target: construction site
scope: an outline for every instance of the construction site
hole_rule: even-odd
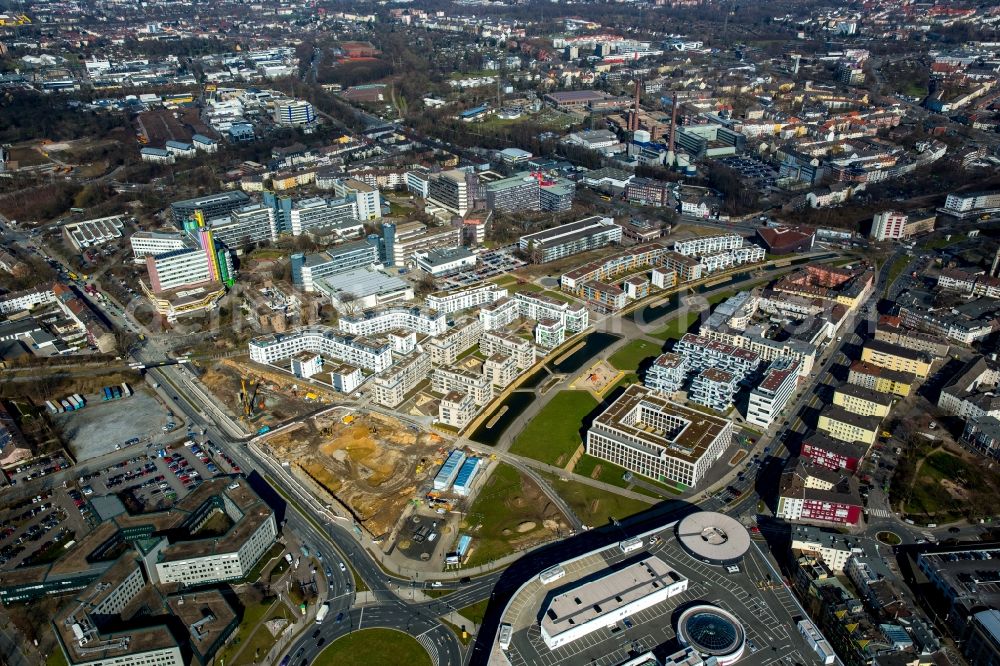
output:
[[[329,494],[375,537],[383,537],[392,533],[404,511],[420,494],[420,490],[427,485],[448,453],[447,443],[440,435],[420,431],[390,417],[378,414],[355,415],[344,409],[333,409],[297,425],[267,436],[263,444],[279,459],[288,463],[289,469],[320,495]]]
[[[234,414],[239,414],[248,427],[255,430],[307,414],[329,400],[332,395],[317,387],[300,385],[294,376],[274,371],[263,366],[241,362],[237,359],[226,359],[200,370],[200,381]]]

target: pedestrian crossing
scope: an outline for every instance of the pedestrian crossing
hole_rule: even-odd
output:
[[[866,512],[870,518],[891,518],[895,516],[891,511],[884,509],[868,509]]]

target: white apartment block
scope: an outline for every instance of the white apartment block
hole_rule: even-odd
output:
[[[51,288],[40,288],[38,289],[28,290],[7,294],[0,299],[0,314],[8,314],[32,309],[37,306],[55,301],[55,295]]]
[[[428,198],[429,186],[431,177],[430,172],[426,167],[417,167],[405,174],[405,182],[407,190],[411,193],[422,198]]]
[[[692,402],[721,412],[726,413],[732,408],[734,398],[739,389],[738,376],[732,372],[709,367],[702,370],[693,379],[688,394],[688,399]]]
[[[872,229],[869,237],[879,241],[892,240],[896,240],[904,238],[908,216],[904,213],[893,211],[885,211],[877,214],[873,217]]]
[[[373,377],[370,383],[372,400],[381,405],[391,408],[395,408],[405,400],[406,395],[412,391],[418,384],[426,379],[431,371],[431,355],[419,351],[397,360],[396,365]]]
[[[862,554],[863,550],[855,538],[837,533],[825,532],[815,527],[807,525],[792,525],[791,548],[795,550],[805,551],[818,554],[823,563],[834,573],[842,573],[852,555],[857,554]]]
[[[469,318],[455,323],[448,332],[443,335],[426,340],[423,344],[430,354],[431,362],[435,365],[452,365],[457,361],[460,355],[480,342],[483,332],[483,325],[478,319]]]
[[[542,295],[526,293],[515,293],[514,300],[518,303],[519,313],[521,317],[538,321],[555,319],[563,323],[568,331],[575,333],[586,329],[589,324],[589,311],[581,304],[571,304]]]
[[[270,334],[252,339],[249,343],[250,358],[255,362],[273,365],[303,351],[308,351],[377,373],[388,369],[392,364],[392,354],[391,345],[384,340],[364,338],[343,333],[326,326],[316,325],[298,328],[287,334]]]
[[[518,375],[519,371],[516,363],[512,357],[497,353],[489,357],[484,361],[482,370],[483,374],[492,385],[498,389],[502,389],[511,384]]]
[[[656,358],[646,373],[644,383],[646,387],[660,392],[669,395],[681,389],[685,380],[688,370],[684,356],[671,352],[667,352]]]
[[[792,394],[797,383],[799,362],[789,357],[779,357],[772,362],[759,386],[750,393],[746,421],[767,429],[778,417],[785,407]]]
[[[355,335],[370,336],[398,329],[403,329],[426,335],[441,336],[449,329],[445,312],[431,310],[414,306],[396,306],[384,308],[363,310],[359,315],[341,314],[338,323],[338,328],[347,333]]]
[[[556,319],[544,319],[537,322],[534,332],[536,345],[544,349],[553,349],[564,342],[566,334],[566,327],[562,320]]]
[[[725,251],[735,250],[744,246],[744,238],[737,234],[727,234],[719,236],[706,236],[675,242],[674,251],[686,256],[703,256]]]
[[[494,302],[482,306],[479,311],[479,317],[485,331],[502,329],[515,321],[520,315],[520,307],[519,302],[509,297],[504,297]]]
[[[654,267],[651,272],[651,281],[654,287],[662,289],[666,289],[674,287],[677,283],[677,275],[674,270],[664,267]]]
[[[693,370],[700,370],[708,368],[714,368],[734,373],[740,379],[754,371],[759,365],[761,360],[758,354],[735,346],[688,333],[676,343],[672,352],[685,357],[686,365]]]
[[[490,331],[483,334],[480,341],[480,350],[487,357],[498,354],[512,357],[519,369],[524,370],[534,365],[536,357],[536,350],[534,345],[529,341],[517,336],[500,331]]]
[[[476,406],[470,395],[456,391],[451,391],[440,400],[439,407],[438,422],[457,429],[461,429],[473,419],[477,410]]]
[[[612,405],[596,418],[587,433],[586,446],[587,453],[654,480],[675,482],[688,487],[696,486],[715,462],[720,459],[732,443],[733,425],[729,420],[708,415],[692,408],[677,404],[640,385],[631,385]]]
[[[432,390],[437,393],[446,394],[452,391],[462,392],[468,394],[478,407],[488,403],[493,398],[493,383],[485,374],[481,374],[462,369],[436,368],[431,376],[432,384]]]
[[[426,299],[426,304],[429,308],[447,313],[455,312],[466,309],[490,304],[509,295],[506,289],[490,283],[468,288],[458,289],[429,295]]]
[[[129,238],[133,254],[133,260],[137,263],[144,263],[146,256],[154,256],[176,250],[185,249],[188,245],[186,240],[181,234],[175,233],[149,232],[143,231],[134,234]]]

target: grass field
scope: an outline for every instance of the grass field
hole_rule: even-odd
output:
[[[500,463],[467,512],[467,519],[482,526],[475,534],[474,548],[466,564],[472,566],[483,564],[507,555],[513,552],[510,533],[515,531],[520,523],[535,517],[536,507],[526,506],[516,507],[505,499],[523,496],[523,482],[520,472],[510,465]]]
[[[699,320],[700,313],[692,311],[680,314],[668,323],[664,328],[650,334],[651,336],[665,341],[671,339],[680,339],[688,330],[693,324]]]
[[[613,354],[609,359],[610,364],[619,370],[628,371],[635,371],[646,358],[658,356],[660,353],[660,346],[642,339],[629,342]]]
[[[655,500],[648,503],[614,494],[576,481],[562,481],[552,475],[545,475],[552,486],[567,503],[584,524],[594,527],[606,524],[611,517],[620,519],[648,509]]]
[[[453,624],[442,618],[438,618],[440,622],[451,629],[455,634],[458,639],[463,645],[468,645],[471,641],[474,635],[466,631],[470,628],[467,625],[464,637],[462,627]]]
[[[60,648],[54,648],[54,651],[46,658],[45,666],[68,666],[68,663]]]
[[[459,613],[471,621],[478,625],[482,623],[488,606],[489,600],[483,600],[460,610]]]
[[[960,458],[945,451],[937,451],[927,456],[920,467],[911,491],[906,507],[908,513],[925,515],[931,517],[949,517],[962,515],[963,502],[950,494],[942,481],[956,483],[965,488],[971,488],[978,485],[979,473],[970,465]]]
[[[337,640],[319,654],[313,662],[313,666],[369,666],[373,664],[407,664],[407,666],[431,666],[432,662],[427,652],[415,639],[400,631],[379,628],[359,630]]]
[[[243,665],[250,666],[261,661],[275,644],[276,638],[262,625],[245,639],[245,645],[241,653],[233,662],[234,666]],[[285,603],[280,603],[266,616],[268,620],[279,618],[283,618],[291,622],[295,622],[295,616]]]
[[[890,268],[886,283],[884,290],[884,293],[888,293],[888,291],[893,282],[902,274],[910,260],[908,256],[903,256],[894,261]]]
[[[242,644],[246,641],[252,640],[254,630],[257,625],[275,604],[275,598],[271,600],[256,604],[250,604],[245,607],[242,620],[233,639],[222,649],[217,654],[217,658],[220,662],[224,660],[228,663],[232,662],[232,656],[239,652]],[[250,657],[253,656],[251,650]]]
[[[556,465],[565,464],[582,443],[579,431],[582,419],[597,407],[597,402],[588,391],[566,391],[558,392],[543,409],[534,417],[517,437],[512,445],[511,452],[533,458],[546,463]]]
[[[622,467],[584,453],[577,462],[573,470],[576,474],[600,481],[623,488],[627,488],[633,484],[622,479],[627,471]],[[650,479],[642,478],[643,482],[663,489],[662,496],[667,497],[678,494],[677,491]],[[648,489],[636,486],[629,489],[640,494],[655,496]]]

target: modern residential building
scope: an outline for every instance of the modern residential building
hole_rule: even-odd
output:
[[[668,397],[672,394],[681,389],[686,378],[688,370],[684,356],[671,352],[667,352],[657,357],[647,371],[644,380],[644,385],[648,388],[661,392]]]
[[[938,406],[947,413],[968,419],[974,419],[984,417],[1000,418],[1000,398],[997,394],[1000,387],[1000,363],[987,356],[974,356],[968,361],[950,378],[946,382],[939,395]]]
[[[834,573],[843,573],[848,562],[851,557],[863,553],[863,542],[860,538],[835,532],[823,530],[817,526],[798,524],[790,526],[791,532],[791,549],[816,555]]]
[[[396,359],[394,364],[389,368],[374,376],[370,382],[372,400],[378,404],[391,408],[395,408],[403,402],[408,394],[412,392],[418,384],[426,380],[431,372],[431,355],[419,351],[408,356]]]
[[[581,220],[523,236],[519,240],[519,250],[527,256],[534,263],[544,263],[582,252],[597,249],[622,242],[622,228],[614,222],[612,218],[593,216]]]
[[[567,331],[575,333],[586,329],[589,324],[589,312],[583,305],[575,303],[571,304],[540,294],[524,292],[516,292],[513,299],[518,307],[518,313],[520,317],[537,321],[548,320],[557,320],[563,325]]]
[[[579,293],[597,312],[608,313],[616,312],[626,306],[626,292],[618,286],[598,281],[589,281],[582,284],[579,289]]]
[[[450,391],[440,400],[439,405],[438,422],[460,430],[472,420],[477,410],[475,403],[470,395],[456,391]]]
[[[658,242],[653,242],[628,248],[610,255],[605,258],[585,264],[569,271],[561,276],[560,283],[561,288],[565,291],[578,294],[581,286],[585,283],[591,281],[607,281],[617,277],[641,270],[646,267],[659,266],[670,251],[666,246]]]
[[[695,375],[688,392],[688,399],[693,402],[726,414],[733,406],[733,401],[739,389],[739,381],[733,372],[722,370],[712,367],[703,369]]]
[[[479,343],[483,335],[484,328],[480,320],[474,317],[467,317],[453,323],[444,334],[425,340],[422,345],[429,352],[432,364],[442,366],[449,366],[455,363],[462,354]]]
[[[488,305],[507,297],[508,290],[491,283],[487,283],[473,287],[461,288],[432,294],[426,297],[426,303],[429,308],[447,313],[451,313],[470,308]]]
[[[50,286],[15,292],[5,294],[0,297],[0,314],[9,314],[22,311],[30,310],[40,305],[43,305],[55,301],[55,295]]]
[[[827,405],[821,410],[818,421],[817,429],[835,439],[847,442],[862,442],[870,446],[876,441],[882,419],[876,416],[864,416],[853,413],[837,405]]]
[[[870,237],[877,241],[898,240],[905,238],[904,232],[908,218],[905,213],[894,211],[884,211],[875,215],[872,222],[872,226]]]
[[[669,481],[688,487],[696,486],[711,466],[721,457],[732,442],[733,424],[726,419],[710,416],[662,397],[651,389],[632,384],[593,423],[587,433],[585,452],[639,474],[660,481]]]
[[[513,358],[518,369],[523,370],[527,369],[534,365],[536,357],[536,350],[534,345],[529,341],[518,336],[500,331],[488,331],[483,333],[479,342],[481,352],[488,357],[495,354],[499,354]]]
[[[438,367],[431,374],[431,387],[434,392],[444,394],[454,391],[467,394],[477,406],[482,406],[492,400],[494,386],[490,378],[484,373],[482,374],[459,368],[446,368]]]
[[[341,314],[336,325],[339,329],[352,335],[371,336],[399,329],[409,330],[423,335],[438,336],[444,335],[449,328],[445,313],[417,306],[395,305],[383,308],[367,309],[355,315],[349,314]]]
[[[761,362],[761,356],[755,352],[746,349],[693,334],[687,332],[674,346],[674,353],[685,357],[688,368],[697,371],[708,368],[714,368],[731,372],[738,377],[738,382],[756,370]]]
[[[763,428],[769,428],[784,409],[794,390],[799,376],[798,370],[799,362],[789,357],[780,357],[772,361],[762,381],[750,394],[747,411],[747,421]]]
[[[792,458],[782,476],[776,517],[790,521],[802,520],[855,526],[863,517],[863,507],[856,478],[848,473],[808,464],[802,458]]]
[[[551,350],[560,345],[565,341],[566,333],[566,326],[564,322],[558,319],[551,319],[547,318],[538,320],[535,329],[535,343],[540,347],[547,350]]]
[[[382,340],[376,340],[342,333],[326,326],[316,325],[298,328],[287,334],[269,334],[252,339],[249,343],[250,360],[270,365],[276,364],[302,351],[308,351],[325,357],[339,360],[375,373],[384,371],[392,365],[392,353],[390,344]]]
[[[853,472],[857,471],[861,461],[870,449],[870,445],[860,441],[849,442],[833,438],[821,433],[812,433],[802,443],[800,452],[802,457],[813,464],[835,470],[844,469]]]

